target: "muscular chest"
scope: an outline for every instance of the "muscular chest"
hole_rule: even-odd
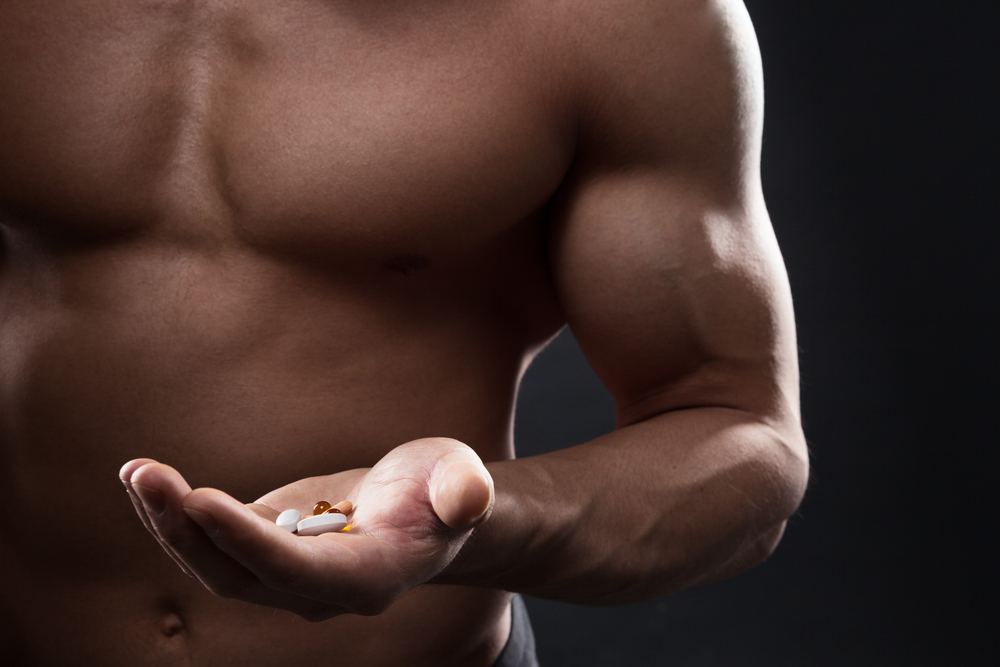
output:
[[[347,252],[424,250],[447,247],[465,252],[525,218],[554,192],[572,157],[572,131],[538,44],[509,3],[380,4],[300,0],[273,3],[169,2],[105,2],[49,3],[31,12],[25,2],[4,3],[0,52],[0,88],[6,91],[0,111],[0,210],[9,224],[33,225],[76,236],[145,230],[218,238],[232,235],[248,243],[288,250]]]

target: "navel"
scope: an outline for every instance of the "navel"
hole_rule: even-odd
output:
[[[183,620],[180,615],[174,612],[167,612],[161,617],[159,625],[162,636],[169,638],[173,638],[182,635],[186,632],[186,627]]]
[[[191,666],[191,655],[190,632],[179,606],[167,600],[158,611],[155,633],[149,645],[145,650],[151,657],[155,657],[157,664],[167,664],[181,666]]]

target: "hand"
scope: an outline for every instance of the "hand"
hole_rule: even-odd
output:
[[[475,526],[487,519],[493,507],[493,481],[474,450],[454,439],[427,438],[396,447],[371,469],[359,469],[301,480],[271,492],[247,506],[218,490],[204,488],[192,490],[177,470],[146,458],[128,462],[119,474],[145,525],[182,569],[220,596],[290,610],[308,620],[319,621],[344,613],[380,614],[405,592],[437,575],[451,562]],[[307,537],[291,534],[273,523],[281,510],[295,508],[307,515],[318,499],[351,500],[356,507],[350,531]]]

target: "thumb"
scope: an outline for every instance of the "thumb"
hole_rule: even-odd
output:
[[[487,519],[492,509],[494,501],[494,490],[493,479],[476,453],[468,447],[464,445],[440,457],[430,477],[429,484],[429,494],[433,509],[442,522],[454,529],[465,530]]]

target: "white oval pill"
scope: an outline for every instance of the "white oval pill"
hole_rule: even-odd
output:
[[[348,522],[346,517],[342,514],[319,514],[321,515],[308,516],[297,523],[298,534],[304,536],[313,536],[325,533],[338,531],[345,527]]]
[[[280,527],[290,532],[295,532],[298,523],[301,517],[301,513],[297,510],[293,509],[289,509],[282,512],[276,519],[276,524]]]

